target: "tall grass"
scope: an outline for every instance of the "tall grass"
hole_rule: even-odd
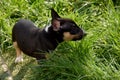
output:
[[[7,59],[6,57],[6,62],[10,62],[7,60],[9,60],[13,61],[14,57],[13,59],[14,54],[8,54],[15,52],[12,47],[11,36],[11,31],[12,27],[17,20],[21,18],[29,19],[33,21],[37,26],[41,27],[45,26],[50,23],[50,17],[51,17],[49,8],[52,7],[63,17],[71,18],[81,27],[87,32],[87,36],[83,39],[80,41],[72,42],[74,41],[66,42],[65,42],[59,45],[55,51],[50,53],[50,57],[48,60],[44,60],[40,62],[40,65],[37,65],[30,61],[31,59],[27,60],[21,65],[17,65],[18,67],[22,66],[20,71],[18,71],[18,75],[14,75],[14,71],[19,68],[15,67],[13,70],[13,77],[15,80],[19,79],[28,80],[119,80],[120,78],[120,36],[119,38],[120,32],[120,14],[119,3],[115,4],[110,0],[105,1],[103,0],[80,0],[82,1],[76,0],[77,1],[69,0],[71,1],[65,0],[46,1],[42,0],[23,0],[19,1],[13,0],[6,1],[8,0],[2,0],[0,3],[1,6],[0,11],[0,41],[1,45],[0,46],[0,50],[2,50],[2,56],[11,56],[11,58]],[[8,65],[12,65],[12,63],[7,63]],[[24,75],[23,77],[22,71],[23,69]],[[2,73],[0,72],[0,76],[2,76]],[[30,64],[28,63],[31,62]]]

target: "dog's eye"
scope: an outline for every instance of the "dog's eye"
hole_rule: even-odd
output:
[[[74,29],[73,29],[69,32],[72,34],[76,34],[76,30]]]
[[[75,24],[72,24],[72,27],[75,27]]]

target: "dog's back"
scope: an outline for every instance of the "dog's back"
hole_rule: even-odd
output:
[[[20,40],[18,39],[19,37],[19,36],[23,38],[24,40],[24,36],[22,35],[31,36],[27,34],[31,33],[31,32],[36,29],[34,26],[34,24],[32,22],[27,20],[22,19],[18,21],[14,26],[12,31],[13,35],[12,33],[12,38],[13,42],[17,40],[15,39]]]
[[[37,41],[35,41],[38,36],[37,34],[39,31],[40,30],[36,27],[34,25],[32,22],[27,20],[22,19],[20,20],[14,25],[12,33],[12,38],[13,42],[17,42],[18,45],[20,49],[26,53],[31,53],[32,51],[33,49],[34,51],[35,46],[35,42]]]

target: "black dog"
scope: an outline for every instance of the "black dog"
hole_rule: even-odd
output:
[[[37,27],[30,21],[22,19],[17,22],[14,26],[12,32],[12,38],[13,44],[16,50],[17,57],[15,61],[15,62],[19,62],[23,61],[23,59],[21,55],[21,51],[22,51],[26,54],[32,57],[34,57],[38,60],[47,58],[46,57],[46,53],[45,55],[44,52],[48,52],[55,49],[59,43],[64,42],[62,41],[66,41],[73,40],[73,41],[82,39],[85,35],[85,34],[82,29],[80,29],[74,21],[70,19],[61,18],[57,13],[57,12],[54,11],[54,9],[51,9],[51,17],[52,15],[51,25],[44,28],[45,29],[40,29]]]

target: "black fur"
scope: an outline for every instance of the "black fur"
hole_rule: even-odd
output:
[[[38,59],[44,59],[45,57],[45,53],[43,52],[48,52],[55,49],[59,43],[63,42],[64,41],[63,38],[64,37],[63,34],[65,32],[70,32],[72,34],[79,34],[79,37],[72,40],[77,40],[82,39],[83,35],[84,37],[84,33],[75,23],[75,22],[69,19],[65,19],[61,18],[60,17],[52,8],[51,11],[52,19],[50,27],[48,28],[48,32],[45,31],[45,29],[40,29],[34,25],[31,21],[22,19],[17,22],[14,26],[12,32],[12,38],[13,42],[17,42],[18,45],[21,50],[26,54],[30,56],[34,57]]]

